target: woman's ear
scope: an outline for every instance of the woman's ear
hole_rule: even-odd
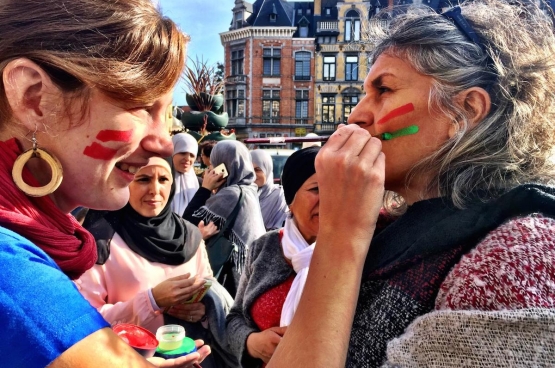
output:
[[[457,103],[463,108],[469,125],[468,128],[471,129],[481,122],[489,113],[491,108],[491,99],[489,93],[484,89],[480,87],[472,87],[459,93],[456,98]],[[449,132],[450,139],[456,134],[458,128],[456,122],[452,126]]]
[[[40,66],[28,59],[24,58],[20,58],[11,61],[7,64],[3,71],[2,77],[7,100],[11,108],[13,117],[26,127],[30,131],[36,130],[39,123],[43,122],[56,105],[52,98],[59,95],[60,90],[54,84],[46,72]]]

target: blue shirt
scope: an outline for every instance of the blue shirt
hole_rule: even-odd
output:
[[[0,353],[2,367],[45,367],[70,347],[92,333],[109,326],[103,318],[81,295],[74,284],[46,253],[26,239],[0,226]]]

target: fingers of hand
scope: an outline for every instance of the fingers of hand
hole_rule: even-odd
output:
[[[202,279],[197,279],[192,285],[186,286],[185,287],[181,286],[179,290],[176,292],[176,296],[179,300],[179,302],[183,302],[189,300],[194,294],[202,289],[204,285],[205,281]]]
[[[205,226],[206,229],[211,231],[215,231],[218,230],[217,226],[213,223],[215,222],[210,222],[209,224]]]
[[[186,273],[184,274],[167,279],[169,280],[178,281],[183,280],[187,280],[191,278],[191,274],[190,273]]]
[[[180,289],[192,286],[200,282],[197,275],[195,275],[187,278],[185,277],[180,278],[176,280],[175,279],[175,283],[176,287]]]
[[[277,332],[276,332],[275,328],[270,328],[268,329],[263,331],[262,334],[263,338],[265,342],[265,345],[270,345],[275,347],[281,340],[282,336]]]
[[[333,181],[335,186],[337,180],[347,181],[351,184],[354,184],[353,179],[363,179],[365,182],[375,174],[372,170],[380,170],[380,167],[373,167],[376,161],[381,152],[381,143],[378,139],[370,137],[370,134],[351,134],[348,140],[345,140],[340,148],[336,150],[322,148],[316,157],[315,166],[319,180],[324,184],[329,181]]]
[[[188,303],[186,304],[179,304],[174,306],[174,309],[181,311],[187,314],[191,314],[195,313],[197,314],[204,315],[205,309],[204,304],[200,303]]]
[[[370,134],[365,130],[356,125],[346,125],[338,128],[330,137],[327,142],[322,148],[322,150],[331,151],[336,151],[340,149],[350,140],[353,135],[360,137],[367,137],[369,140]]]
[[[197,322],[201,321],[204,316],[203,312],[194,311],[196,312],[186,312],[180,309],[179,310],[180,304],[176,304],[166,313],[170,315],[186,322],[196,323]]]
[[[204,345],[199,349],[197,344],[197,353],[199,353],[200,357],[199,362],[201,362],[211,353],[211,349],[209,345]],[[201,339],[200,341],[202,341]]]
[[[281,340],[281,336],[280,336],[272,331],[270,335],[266,337],[266,342],[263,347],[261,353],[261,354],[264,358],[262,359],[266,361],[266,362],[270,360],[278,345]],[[265,330],[268,331],[270,330]]]
[[[189,364],[197,362],[201,359],[201,355],[197,352],[194,352],[181,357],[175,359],[176,366],[181,366],[185,364]],[[185,365],[187,367],[192,365]]]
[[[275,327],[269,328],[277,334],[281,336],[283,336],[285,333],[287,329],[287,326],[283,326],[285,327]]]

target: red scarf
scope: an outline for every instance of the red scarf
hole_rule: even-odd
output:
[[[15,186],[11,175],[12,167],[17,157],[22,151],[14,138],[4,142],[0,142],[0,225],[15,232],[38,246],[51,257],[66,275],[72,279],[76,279],[95,264],[97,257],[96,243],[93,236],[88,232],[76,221],[74,217],[59,210],[54,203],[48,196],[40,197],[28,197]],[[33,186],[40,186],[29,170],[24,169],[23,178],[26,183]]]

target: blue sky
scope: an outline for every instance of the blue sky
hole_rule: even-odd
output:
[[[234,6],[234,0],[157,0],[161,7],[163,14],[169,17],[178,24],[181,30],[190,35],[191,39],[188,49],[188,57],[194,59],[197,57],[206,61],[210,64],[216,64],[216,62],[224,62],[224,50],[220,40],[219,33],[228,31],[232,16],[231,10]],[[185,105],[184,83],[179,82],[174,91],[174,104],[179,105]]]
[[[169,17],[179,25],[180,29],[191,36],[191,40],[188,49],[188,57],[194,60],[196,56],[197,58],[206,60],[210,65],[214,65],[218,62],[224,62],[224,49],[220,41],[219,33],[228,31],[232,18],[232,11],[235,1],[233,0],[152,0],[161,7],[163,14]],[[185,85],[181,82],[177,84],[174,93],[174,105],[185,105]]]

